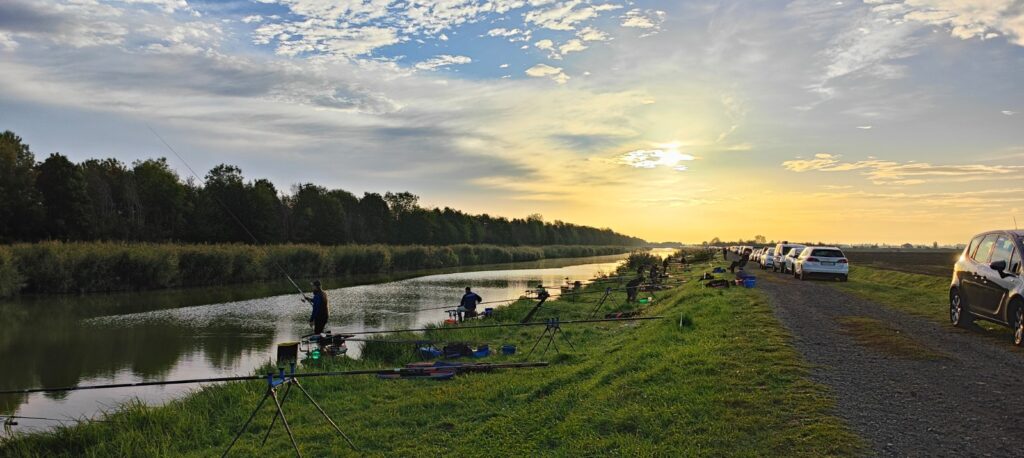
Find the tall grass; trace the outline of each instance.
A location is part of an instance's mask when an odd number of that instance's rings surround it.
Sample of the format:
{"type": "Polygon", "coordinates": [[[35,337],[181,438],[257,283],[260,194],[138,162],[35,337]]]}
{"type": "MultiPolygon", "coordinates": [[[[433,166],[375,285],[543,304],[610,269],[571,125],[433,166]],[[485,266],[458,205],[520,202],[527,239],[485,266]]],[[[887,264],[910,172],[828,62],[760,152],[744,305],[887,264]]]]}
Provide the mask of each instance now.
{"type": "Polygon", "coordinates": [[[203,286],[256,281],[281,278],[283,271],[296,278],[340,276],[537,260],[548,258],[581,257],[623,253],[627,248],[582,246],[508,247],[484,245],[422,246],[352,245],[327,246],[315,245],[278,245],[263,247],[239,244],[199,245],[90,242],[86,243],[43,242],[0,247],[0,297],[22,292],[80,293],[158,289],[182,286],[203,286]]]}
{"type": "Polygon", "coordinates": [[[0,247],[0,297],[12,295],[21,289],[22,279],[14,263],[14,257],[9,248],[4,247],[0,247]]]}

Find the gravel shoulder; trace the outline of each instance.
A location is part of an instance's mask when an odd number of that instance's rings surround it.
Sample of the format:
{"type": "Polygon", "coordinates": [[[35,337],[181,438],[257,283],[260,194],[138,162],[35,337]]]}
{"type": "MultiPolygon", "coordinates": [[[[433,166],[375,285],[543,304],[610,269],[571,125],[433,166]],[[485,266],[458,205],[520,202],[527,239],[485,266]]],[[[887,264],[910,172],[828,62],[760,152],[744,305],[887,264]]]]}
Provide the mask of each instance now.
{"type": "Polygon", "coordinates": [[[794,346],[813,367],[813,378],[831,388],[837,399],[836,414],[868,441],[877,456],[1022,456],[1021,443],[1024,433],[1024,357],[1004,343],[910,315],[838,290],[821,281],[799,281],[787,275],[757,271],[759,289],[766,293],[776,316],[792,334],[794,346]],[[864,317],[880,320],[900,334],[942,355],[938,358],[910,358],[861,344],[844,332],[841,323],[848,317],[864,317]]]}

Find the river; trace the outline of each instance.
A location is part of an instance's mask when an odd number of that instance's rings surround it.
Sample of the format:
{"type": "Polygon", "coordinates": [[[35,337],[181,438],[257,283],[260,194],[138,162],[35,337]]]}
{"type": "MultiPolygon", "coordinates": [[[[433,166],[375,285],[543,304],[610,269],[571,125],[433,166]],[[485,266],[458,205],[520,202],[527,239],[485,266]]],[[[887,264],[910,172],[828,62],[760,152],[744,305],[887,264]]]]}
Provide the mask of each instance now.
{"type": "MultiPolygon", "coordinates": [[[[76,296],[30,295],[0,304],[0,389],[13,389],[246,375],[275,357],[277,343],[291,341],[309,333],[309,308],[284,282],[161,291],[76,296]]],[[[448,315],[437,307],[456,306],[464,287],[470,286],[487,301],[516,299],[538,283],[557,288],[566,281],[586,280],[602,273],[612,273],[626,255],[562,259],[431,272],[413,272],[394,277],[384,276],[323,280],[331,306],[329,329],[335,332],[408,328],[443,321],[448,315]]],[[[68,420],[90,418],[134,399],[150,404],[161,404],[198,388],[197,384],[80,391],[22,396],[0,395],[0,414],[68,420]]],[[[59,423],[51,420],[19,419],[19,431],[45,430],[59,423]]],[[[359,344],[350,343],[350,357],[358,357],[359,344]]]]}

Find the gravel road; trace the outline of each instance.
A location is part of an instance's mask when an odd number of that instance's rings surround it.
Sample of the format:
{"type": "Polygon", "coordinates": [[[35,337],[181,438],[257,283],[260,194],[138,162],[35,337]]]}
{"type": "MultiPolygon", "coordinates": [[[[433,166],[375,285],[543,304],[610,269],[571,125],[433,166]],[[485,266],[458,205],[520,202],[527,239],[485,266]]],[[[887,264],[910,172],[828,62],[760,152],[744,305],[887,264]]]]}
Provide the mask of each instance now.
{"type": "Polygon", "coordinates": [[[830,387],[837,399],[836,413],[868,441],[876,456],[1024,456],[1024,352],[1016,351],[1009,342],[999,342],[974,333],[906,314],[838,290],[821,281],[802,281],[777,273],[757,271],[759,289],[767,293],[776,316],[794,337],[794,345],[808,362],[814,366],[812,378],[830,387]],[[921,344],[945,354],[947,358],[929,360],[907,359],[889,355],[878,349],[863,346],[841,332],[837,317],[862,316],[880,320],[921,344]]]}

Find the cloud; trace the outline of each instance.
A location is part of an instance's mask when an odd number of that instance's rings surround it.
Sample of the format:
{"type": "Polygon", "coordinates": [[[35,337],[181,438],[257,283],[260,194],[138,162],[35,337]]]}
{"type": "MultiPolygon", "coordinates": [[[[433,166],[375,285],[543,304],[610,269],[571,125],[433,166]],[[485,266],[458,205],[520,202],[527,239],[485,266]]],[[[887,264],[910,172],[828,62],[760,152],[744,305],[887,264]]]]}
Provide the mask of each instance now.
{"type": "Polygon", "coordinates": [[[241,21],[246,24],[262,22],[264,18],[260,15],[248,15],[250,16],[245,16],[241,21]]]}
{"type": "Polygon", "coordinates": [[[581,40],[577,39],[572,39],[559,46],[558,50],[561,55],[567,54],[571,52],[579,52],[587,49],[588,47],[581,40]]]}
{"type": "Polygon", "coordinates": [[[648,29],[654,31],[659,31],[665,19],[666,15],[665,11],[647,9],[649,10],[643,10],[638,8],[628,11],[622,18],[621,27],[648,29]]]}
{"type": "Polygon", "coordinates": [[[415,68],[419,70],[435,70],[441,67],[456,65],[462,65],[472,63],[472,58],[465,56],[446,55],[439,55],[427,60],[415,64],[415,68]]]}
{"type": "Polygon", "coordinates": [[[576,35],[579,39],[586,42],[589,41],[607,41],[611,39],[607,33],[597,29],[593,27],[585,27],[577,32],[576,35]]]}
{"type": "Polygon", "coordinates": [[[873,128],[873,126],[869,125],[862,125],[855,128],[863,130],[869,130],[873,128]]]}
{"type": "Polygon", "coordinates": [[[1012,116],[1018,113],[1015,111],[1008,110],[1004,110],[1000,112],[1003,113],[1001,114],[1008,116],[1012,116]]]}
{"type": "Polygon", "coordinates": [[[534,43],[534,46],[542,50],[555,50],[554,42],[549,39],[544,39],[538,41],[534,43]]]}
{"type": "Polygon", "coordinates": [[[620,155],[614,159],[616,163],[636,168],[647,169],[653,169],[659,167],[667,167],[677,171],[685,171],[689,168],[682,163],[695,160],[696,158],[690,154],[681,153],[673,148],[667,148],[663,149],[640,149],[627,152],[620,155]]]}
{"type": "Polygon", "coordinates": [[[605,8],[600,10],[596,7],[590,5],[579,0],[571,0],[559,3],[545,9],[536,9],[529,12],[524,16],[524,21],[546,29],[564,31],[574,30],[579,23],[598,17],[599,11],[608,10],[605,8]]]}
{"type": "Polygon", "coordinates": [[[867,0],[866,3],[877,5],[874,10],[908,21],[918,22],[929,25],[947,27],[952,36],[961,39],[991,39],[1005,34],[1011,43],[1024,46],[1024,9],[1019,1],[1013,0],[908,0],[891,2],[879,0],[867,0]]]}
{"type": "Polygon", "coordinates": [[[562,68],[550,66],[542,63],[532,66],[524,72],[529,76],[537,78],[542,78],[546,77],[551,79],[559,84],[564,84],[571,78],[564,73],[562,68]]]}
{"type": "Polygon", "coordinates": [[[1024,166],[988,165],[975,164],[959,165],[935,165],[923,162],[902,162],[874,159],[852,162],[841,161],[839,156],[826,153],[818,153],[811,159],[799,159],[782,162],[784,169],[794,172],[847,172],[858,171],[876,184],[914,185],[936,180],[956,180],[990,178],[1013,178],[1024,171],[1024,166]]]}

